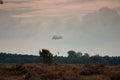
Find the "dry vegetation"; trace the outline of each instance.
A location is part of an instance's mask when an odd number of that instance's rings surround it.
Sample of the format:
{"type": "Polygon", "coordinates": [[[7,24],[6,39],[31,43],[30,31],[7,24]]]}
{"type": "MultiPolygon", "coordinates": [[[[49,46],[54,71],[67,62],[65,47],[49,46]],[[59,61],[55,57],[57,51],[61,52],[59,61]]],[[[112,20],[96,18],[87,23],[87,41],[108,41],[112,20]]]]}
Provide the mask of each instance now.
{"type": "Polygon", "coordinates": [[[70,65],[65,64],[63,65],[50,65],[50,66],[43,64],[0,64],[0,80],[120,80],[120,66],[106,66],[102,64],[93,65],[93,64],[77,65],[68,64],[70,65]]]}

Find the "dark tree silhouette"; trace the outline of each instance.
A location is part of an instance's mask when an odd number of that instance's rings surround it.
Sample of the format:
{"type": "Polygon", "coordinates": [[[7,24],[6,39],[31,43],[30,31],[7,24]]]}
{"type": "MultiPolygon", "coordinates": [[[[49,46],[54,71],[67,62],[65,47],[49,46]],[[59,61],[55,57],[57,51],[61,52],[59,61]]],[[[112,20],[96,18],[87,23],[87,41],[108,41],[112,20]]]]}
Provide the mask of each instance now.
{"type": "Polygon", "coordinates": [[[52,53],[48,52],[50,51],[46,49],[42,49],[42,51],[39,51],[39,52],[41,59],[42,57],[43,63],[47,64],[51,64],[52,63],[52,59],[53,57],[52,53]]]}
{"type": "Polygon", "coordinates": [[[82,57],[82,52],[77,52],[77,57],[82,57]]]}
{"type": "Polygon", "coordinates": [[[70,58],[74,58],[78,56],[77,55],[75,51],[71,50],[67,52],[68,54],[69,59],[70,58]]]}
{"type": "Polygon", "coordinates": [[[90,55],[88,53],[84,53],[83,57],[84,56],[85,57],[89,57],[90,55]]]}

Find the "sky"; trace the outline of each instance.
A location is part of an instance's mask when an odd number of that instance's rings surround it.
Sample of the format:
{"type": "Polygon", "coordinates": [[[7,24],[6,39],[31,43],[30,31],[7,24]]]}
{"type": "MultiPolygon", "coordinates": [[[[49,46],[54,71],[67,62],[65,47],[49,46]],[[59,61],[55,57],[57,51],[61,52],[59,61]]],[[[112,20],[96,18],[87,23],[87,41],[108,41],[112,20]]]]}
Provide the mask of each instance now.
{"type": "Polygon", "coordinates": [[[67,52],[70,50],[75,50],[76,52],[89,53],[90,55],[94,55],[98,54],[102,56],[106,55],[113,56],[120,56],[120,4],[120,0],[3,0],[4,2],[5,3],[0,5],[0,52],[16,53],[21,54],[26,54],[39,55],[38,51],[44,48],[44,49],[48,49],[52,53],[55,55],[59,50],[60,56],[67,56],[67,52]],[[63,38],[61,39],[52,39],[53,36],[60,36],[63,38]]]}

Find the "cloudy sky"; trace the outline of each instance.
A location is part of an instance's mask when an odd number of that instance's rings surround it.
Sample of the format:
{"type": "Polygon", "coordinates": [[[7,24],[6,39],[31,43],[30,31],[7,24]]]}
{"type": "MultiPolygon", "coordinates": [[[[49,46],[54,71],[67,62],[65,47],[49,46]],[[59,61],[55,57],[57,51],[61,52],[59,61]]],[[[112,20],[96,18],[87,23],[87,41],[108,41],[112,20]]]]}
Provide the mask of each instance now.
{"type": "Polygon", "coordinates": [[[3,0],[4,4],[0,5],[0,52],[7,52],[16,53],[29,54],[38,55],[38,53],[39,49],[46,48],[44,49],[49,49],[52,53],[57,54],[58,50],[61,53],[59,54],[65,56],[67,55],[67,51],[72,50],[79,51],[84,53],[88,53],[91,55],[99,54],[101,55],[120,56],[120,0],[3,0]],[[58,36],[62,36],[62,39],[54,40],[51,38],[56,35],[58,36]]]}

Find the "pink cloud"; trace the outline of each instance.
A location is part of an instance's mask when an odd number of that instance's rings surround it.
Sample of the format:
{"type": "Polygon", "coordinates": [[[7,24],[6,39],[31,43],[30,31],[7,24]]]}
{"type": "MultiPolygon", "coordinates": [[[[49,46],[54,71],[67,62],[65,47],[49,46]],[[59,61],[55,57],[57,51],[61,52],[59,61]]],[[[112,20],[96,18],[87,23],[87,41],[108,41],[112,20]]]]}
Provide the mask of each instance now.
{"type": "Polygon", "coordinates": [[[96,0],[90,1],[86,3],[82,3],[77,0],[50,0],[52,1],[46,0],[35,0],[37,1],[32,1],[21,3],[7,3],[3,5],[0,5],[0,9],[19,9],[23,8],[30,9],[35,9],[34,11],[23,13],[18,15],[14,15],[14,16],[19,17],[25,17],[40,16],[57,16],[72,15],[77,15],[75,14],[81,15],[85,15],[93,11],[95,11],[103,7],[107,7],[112,8],[120,7],[120,5],[117,3],[120,1],[116,0],[96,0]]]}

